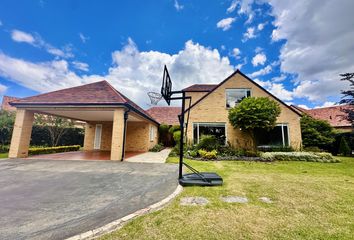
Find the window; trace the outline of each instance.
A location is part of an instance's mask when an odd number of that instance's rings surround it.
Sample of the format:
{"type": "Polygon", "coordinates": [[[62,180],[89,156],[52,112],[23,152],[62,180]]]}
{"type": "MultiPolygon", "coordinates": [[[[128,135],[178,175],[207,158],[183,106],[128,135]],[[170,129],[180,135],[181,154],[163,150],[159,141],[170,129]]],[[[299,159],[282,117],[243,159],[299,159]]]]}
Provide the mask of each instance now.
{"type": "Polygon", "coordinates": [[[222,145],[226,144],[226,130],[225,123],[193,123],[193,140],[195,144],[197,144],[202,135],[215,135],[222,145]]]}
{"type": "Polygon", "coordinates": [[[289,129],[287,124],[278,124],[276,127],[269,131],[263,130],[256,130],[255,135],[256,135],[257,143],[258,146],[289,146],[289,129]]]}
{"type": "Polygon", "coordinates": [[[226,106],[227,108],[231,108],[233,107],[242,101],[244,98],[252,96],[251,95],[251,90],[249,89],[226,89],[226,106]]]}
{"type": "Polygon", "coordinates": [[[154,141],[155,135],[154,126],[150,126],[150,141],[154,141]]]}

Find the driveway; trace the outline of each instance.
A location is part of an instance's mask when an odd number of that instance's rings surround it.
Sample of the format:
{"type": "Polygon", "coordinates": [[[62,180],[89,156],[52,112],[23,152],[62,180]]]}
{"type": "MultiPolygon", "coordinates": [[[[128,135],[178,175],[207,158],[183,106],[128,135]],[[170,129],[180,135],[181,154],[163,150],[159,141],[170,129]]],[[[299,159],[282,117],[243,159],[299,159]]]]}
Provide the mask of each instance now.
{"type": "Polygon", "coordinates": [[[63,239],[99,227],[159,201],[171,194],[177,188],[177,165],[149,163],[130,163],[106,161],[80,161],[16,159],[14,160],[0,160],[0,239],[63,239]]]}

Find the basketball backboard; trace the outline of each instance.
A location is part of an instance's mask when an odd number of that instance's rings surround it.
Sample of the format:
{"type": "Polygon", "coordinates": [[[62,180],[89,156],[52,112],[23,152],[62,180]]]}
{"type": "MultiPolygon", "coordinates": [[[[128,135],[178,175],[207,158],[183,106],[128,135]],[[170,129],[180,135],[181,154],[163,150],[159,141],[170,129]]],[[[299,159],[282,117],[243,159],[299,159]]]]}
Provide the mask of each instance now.
{"type": "Polygon", "coordinates": [[[162,84],[161,91],[162,97],[164,98],[168,105],[170,105],[171,98],[172,94],[172,82],[168,71],[166,66],[165,64],[164,68],[162,84]]]}

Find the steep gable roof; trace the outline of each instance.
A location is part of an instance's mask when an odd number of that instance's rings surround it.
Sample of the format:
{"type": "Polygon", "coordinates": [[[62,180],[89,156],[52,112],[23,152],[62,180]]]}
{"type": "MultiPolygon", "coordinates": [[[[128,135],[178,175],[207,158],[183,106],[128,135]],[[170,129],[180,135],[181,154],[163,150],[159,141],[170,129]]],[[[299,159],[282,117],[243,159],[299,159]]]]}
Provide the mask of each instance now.
{"type": "Polygon", "coordinates": [[[178,115],[181,113],[181,107],[162,107],[156,106],[146,110],[151,116],[159,122],[162,123],[170,125],[179,125],[178,115]]]}
{"type": "Polygon", "coordinates": [[[32,105],[61,106],[70,105],[74,106],[91,105],[107,105],[112,106],[123,105],[131,109],[154,122],[159,123],[154,119],[143,109],[117,90],[105,80],[101,81],[84,85],[55,91],[34,96],[18,99],[9,103],[14,106],[32,105]]]}
{"type": "Polygon", "coordinates": [[[230,79],[237,74],[239,74],[252,83],[271,96],[279,102],[298,115],[301,116],[301,114],[297,111],[292,108],[281,100],[265,89],[257,83],[244,74],[238,69],[237,70],[220,83],[209,92],[202,97],[189,107],[189,108],[185,110],[188,111],[193,108],[193,107],[199,103],[226,82],[230,79]]]}
{"type": "Polygon", "coordinates": [[[218,84],[196,84],[192,85],[188,87],[183,89],[182,91],[187,92],[209,92],[213,90],[217,85],[218,84]]]}

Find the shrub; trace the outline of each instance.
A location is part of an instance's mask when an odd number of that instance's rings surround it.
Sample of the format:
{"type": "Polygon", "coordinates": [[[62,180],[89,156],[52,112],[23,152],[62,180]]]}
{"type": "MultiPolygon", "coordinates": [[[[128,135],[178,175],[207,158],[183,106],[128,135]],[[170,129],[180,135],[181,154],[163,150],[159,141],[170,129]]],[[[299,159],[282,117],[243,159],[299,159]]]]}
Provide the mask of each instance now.
{"type": "Polygon", "coordinates": [[[211,135],[202,135],[200,139],[198,144],[197,145],[197,149],[204,149],[208,151],[211,151],[215,149],[218,149],[220,145],[218,140],[215,136],[211,135]]]}
{"type": "Polygon", "coordinates": [[[157,144],[148,151],[152,152],[159,152],[164,149],[164,146],[160,143],[158,144],[157,144]]]}
{"type": "Polygon", "coordinates": [[[281,146],[263,146],[257,147],[258,151],[267,152],[292,152],[294,151],[292,147],[290,146],[285,146],[279,145],[281,146]]]}
{"type": "Polygon", "coordinates": [[[180,126],[178,125],[173,125],[175,126],[171,126],[168,131],[169,131],[169,133],[173,134],[175,132],[180,130],[180,126]]]}
{"type": "Polygon", "coordinates": [[[9,145],[0,145],[0,153],[5,153],[9,152],[9,145]]]}
{"type": "Polygon", "coordinates": [[[198,152],[198,153],[202,158],[207,159],[216,159],[217,155],[217,151],[216,150],[208,151],[207,151],[203,149],[199,149],[198,152]]]}
{"type": "Polygon", "coordinates": [[[196,150],[190,150],[186,153],[191,157],[194,158],[198,157],[198,151],[196,150]]]}
{"type": "Polygon", "coordinates": [[[337,159],[333,158],[333,156],[329,153],[323,153],[303,152],[264,152],[260,154],[261,158],[262,158],[268,161],[298,161],[317,162],[341,162],[337,159]]]}
{"type": "Polygon", "coordinates": [[[345,138],[343,137],[342,137],[340,142],[339,149],[339,154],[341,154],[343,156],[350,156],[351,154],[351,150],[345,138]]]}
{"type": "Polygon", "coordinates": [[[303,151],[308,152],[322,152],[322,151],[319,147],[315,146],[310,146],[312,147],[305,147],[303,150],[303,151]]]}
{"type": "Polygon", "coordinates": [[[177,145],[180,143],[181,135],[181,131],[179,130],[175,131],[173,134],[173,138],[177,145]]]}
{"type": "Polygon", "coordinates": [[[77,151],[79,150],[81,146],[79,145],[74,145],[70,146],[66,146],[48,147],[35,147],[29,148],[29,152],[28,150],[29,155],[33,155],[44,154],[56,153],[72,151],[77,151]]]}

